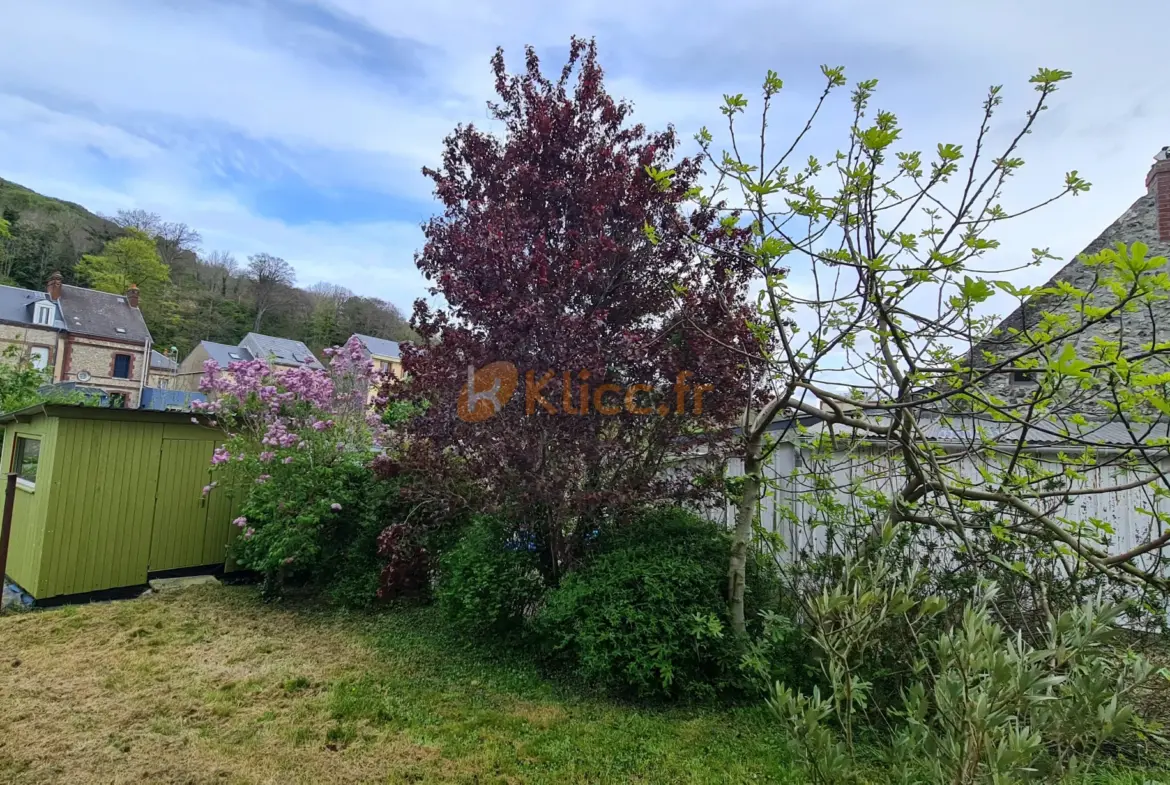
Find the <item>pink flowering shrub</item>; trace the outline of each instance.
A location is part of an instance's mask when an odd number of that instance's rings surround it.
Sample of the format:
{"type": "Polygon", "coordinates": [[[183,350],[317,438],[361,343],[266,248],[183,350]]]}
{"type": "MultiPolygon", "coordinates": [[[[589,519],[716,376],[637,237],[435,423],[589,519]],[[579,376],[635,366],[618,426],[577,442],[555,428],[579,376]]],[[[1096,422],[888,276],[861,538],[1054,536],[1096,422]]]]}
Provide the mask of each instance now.
{"type": "Polygon", "coordinates": [[[216,479],[203,491],[208,494],[218,485],[242,496],[239,516],[232,522],[241,530],[233,545],[233,556],[243,566],[263,574],[267,592],[278,594],[289,580],[324,585],[338,599],[352,604],[371,601],[375,597],[379,569],[377,535],[384,529],[396,498],[392,486],[376,478],[370,466],[384,442],[385,428],[367,403],[368,389],[382,385],[357,341],[327,351],[328,367],[273,370],[263,361],[236,362],[221,370],[213,361],[206,364],[201,387],[210,398],[198,408],[214,415],[227,436],[210,459],[216,479]]]}

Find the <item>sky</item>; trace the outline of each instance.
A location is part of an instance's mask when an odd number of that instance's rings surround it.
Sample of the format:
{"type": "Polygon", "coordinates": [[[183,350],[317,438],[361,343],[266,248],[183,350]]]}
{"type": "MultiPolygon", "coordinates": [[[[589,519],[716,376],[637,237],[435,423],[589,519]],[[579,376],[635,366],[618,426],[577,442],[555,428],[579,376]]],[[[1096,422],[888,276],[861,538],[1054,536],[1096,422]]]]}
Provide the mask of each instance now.
{"type": "MultiPolygon", "coordinates": [[[[850,79],[880,79],[875,106],[898,113],[910,145],[930,150],[939,142],[972,143],[987,86],[1004,84],[1005,105],[992,139],[1013,131],[1032,93],[1026,79],[1041,65],[1074,72],[1020,153],[1028,163],[1008,191],[1007,208],[1031,205],[1058,189],[1065,171],[1076,168],[1094,188],[1004,226],[1000,254],[1025,261],[1032,246],[1071,258],[1141,195],[1154,152],[1170,142],[1162,9],[1152,0],[1124,0],[1106,9],[1090,0],[1028,0],[837,2],[619,0],[430,0],[424,3],[356,0],[0,0],[5,36],[0,51],[0,176],[104,214],[140,207],[200,230],[205,250],[277,254],[294,265],[300,285],[329,281],[408,309],[427,289],[412,260],[423,239],[418,225],[438,209],[420,168],[439,163],[443,138],[460,122],[492,127],[485,109],[493,91],[489,60],[498,45],[513,68],[521,66],[524,45],[534,46],[549,69],[560,69],[571,34],[596,38],[610,92],[634,102],[636,119],[655,129],[672,122],[686,139],[704,125],[718,126],[722,93],[743,93],[752,99],[769,67],[786,81],[771,131],[775,139],[798,130],[816,95],[821,63],[843,64],[850,79]]],[[[808,138],[806,151],[826,158],[839,146],[846,123],[843,92],[808,138]]],[[[1016,283],[1041,283],[1056,270],[1052,267],[1016,274],[1016,283]]]]}

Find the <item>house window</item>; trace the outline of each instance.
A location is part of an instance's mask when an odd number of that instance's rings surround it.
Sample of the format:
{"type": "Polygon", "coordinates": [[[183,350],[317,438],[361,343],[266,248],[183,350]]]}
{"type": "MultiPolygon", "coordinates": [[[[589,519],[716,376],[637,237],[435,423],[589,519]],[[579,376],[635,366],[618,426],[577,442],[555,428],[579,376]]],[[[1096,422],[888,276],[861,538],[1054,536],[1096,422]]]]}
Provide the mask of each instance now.
{"type": "Polygon", "coordinates": [[[35,311],[35,323],[39,325],[52,325],[53,319],[53,307],[50,303],[42,302],[37,304],[35,311]]]}
{"type": "Polygon", "coordinates": [[[13,467],[18,476],[18,480],[22,481],[25,486],[31,488],[35,486],[39,459],[40,443],[39,439],[17,436],[14,446],[13,467]]]}
{"type": "Polygon", "coordinates": [[[1012,381],[1015,383],[1025,383],[1035,381],[1034,370],[1014,369],[1012,373],[1012,381]]]}
{"type": "Polygon", "coordinates": [[[49,357],[49,348],[35,346],[30,348],[29,352],[30,364],[37,370],[43,371],[47,368],[49,357]]]}
{"type": "Polygon", "coordinates": [[[114,354],[113,377],[126,379],[130,378],[131,356],[124,354],[114,354]]]}
{"type": "Polygon", "coordinates": [[[122,409],[126,407],[126,398],[125,394],[119,393],[111,393],[109,396],[109,408],[116,409],[122,409]]]}

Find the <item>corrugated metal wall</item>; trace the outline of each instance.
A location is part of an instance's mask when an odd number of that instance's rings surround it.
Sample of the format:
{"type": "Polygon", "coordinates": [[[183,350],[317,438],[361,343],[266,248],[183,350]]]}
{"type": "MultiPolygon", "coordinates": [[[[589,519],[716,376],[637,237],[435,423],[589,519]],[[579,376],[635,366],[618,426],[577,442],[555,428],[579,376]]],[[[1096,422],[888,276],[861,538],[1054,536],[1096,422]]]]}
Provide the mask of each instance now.
{"type": "MultiPolygon", "coordinates": [[[[812,464],[809,450],[788,442],[775,449],[764,470],[770,486],[759,504],[760,525],[782,536],[789,554],[807,551],[817,553],[832,546],[826,542],[826,526],[810,496],[817,490],[851,512],[853,519],[863,520],[870,512],[861,499],[866,491],[879,491],[891,498],[903,480],[896,452],[875,447],[842,450],[812,464]]],[[[1096,532],[1100,526],[1108,538],[1108,552],[1121,553],[1134,548],[1165,531],[1148,511],[1170,514],[1170,500],[1155,498],[1152,486],[1066,497],[1050,514],[1084,526],[1087,532],[1096,532]]],[[[1099,489],[1121,485],[1133,480],[1135,476],[1121,473],[1115,466],[1091,468],[1073,487],[1099,489]]],[[[701,511],[710,518],[732,525],[736,513],[731,502],[701,511]]],[[[1170,577],[1170,564],[1156,555],[1139,562],[1147,569],[1157,567],[1170,577]]],[[[979,473],[973,460],[965,459],[957,467],[962,476],[978,481],[979,473]]],[[[743,476],[742,461],[733,458],[727,464],[726,477],[743,476]]],[[[1170,458],[1160,461],[1162,471],[1170,475],[1170,458]]]]}

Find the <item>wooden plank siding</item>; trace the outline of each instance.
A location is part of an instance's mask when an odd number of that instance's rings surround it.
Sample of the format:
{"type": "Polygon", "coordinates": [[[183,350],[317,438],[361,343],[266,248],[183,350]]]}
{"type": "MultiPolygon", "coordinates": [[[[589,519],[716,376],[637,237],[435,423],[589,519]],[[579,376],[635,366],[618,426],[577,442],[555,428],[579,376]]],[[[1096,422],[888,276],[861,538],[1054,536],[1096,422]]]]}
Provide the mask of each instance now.
{"type": "Polygon", "coordinates": [[[55,420],[42,419],[34,422],[17,423],[5,429],[2,460],[5,473],[13,470],[13,454],[17,437],[41,439],[41,453],[38,466],[36,489],[30,490],[18,484],[14,503],[12,531],[6,572],[11,579],[23,587],[36,586],[42,577],[42,560],[48,492],[53,473],[52,451],[57,425],[55,420]]]}
{"type": "MultiPolygon", "coordinates": [[[[214,447],[214,443],[203,440],[164,439],[162,442],[158,489],[153,518],[154,522],[149,561],[149,570],[158,571],[200,566],[216,560],[205,557],[209,513],[208,501],[200,491],[206,483],[206,472],[214,447]]],[[[226,540],[226,533],[220,526],[222,539],[226,540]]]]}
{"type": "Polygon", "coordinates": [[[159,458],[157,446],[161,441],[161,426],[145,423],[75,420],[61,419],[57,443],[58,458],[66,470],[54,487],[46,544],[46,578],[33,594],[38,597],[89,592],[145,583],[155,493],[159,477],[159,458]]]}
{"type": "Polygon", "coordinates": [[[38,599],[143,585],[151,572],[182,567],[223,565],[233,528],[230,522],[239,503],[219,488],[205,499],[200,491],[209,481],[210,455],[223,436],[219,430],[190,422],[190,416],[130,410],[119,412],[71,407],[44,407],[41,411],[0,416],[4,428],[3,462],[11,467],[13,444],[17,435],[38,436],[43,440],[35,490],[18,489],[8,570],[11,578],[38,599]]]}

